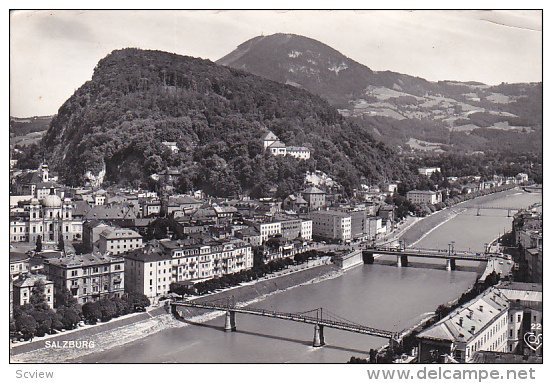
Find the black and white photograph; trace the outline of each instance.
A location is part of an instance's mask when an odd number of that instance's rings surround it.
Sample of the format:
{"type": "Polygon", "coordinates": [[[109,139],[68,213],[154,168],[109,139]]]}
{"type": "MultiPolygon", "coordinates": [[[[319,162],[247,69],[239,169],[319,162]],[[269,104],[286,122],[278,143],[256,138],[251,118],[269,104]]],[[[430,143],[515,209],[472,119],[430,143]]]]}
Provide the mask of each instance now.
{"type": "Polygon", "coordinates": [[[486,373],[484,364],[509,364],[510,370],[498,379],[535,379],[529,365],[543,365],[543,10],[399,10],[117,10],[9,9],[9,115],[9,224],[9,310],[9,361],[20,374],[53,364],[161,364],[363,364],[362,379],[385,379],[384,371],[407,371],[439,365],[471,364],[486,373]]]}

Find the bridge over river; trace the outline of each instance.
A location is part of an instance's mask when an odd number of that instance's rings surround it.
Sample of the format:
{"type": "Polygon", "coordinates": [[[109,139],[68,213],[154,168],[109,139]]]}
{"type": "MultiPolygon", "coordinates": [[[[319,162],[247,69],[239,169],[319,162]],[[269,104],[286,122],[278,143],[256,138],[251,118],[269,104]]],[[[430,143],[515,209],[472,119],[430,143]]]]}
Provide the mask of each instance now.
{"type": "Polygon", "coordinates": [[[293,313],[246,307],[237,307],[232,300],[226,299],[207,302],[196,302],[189,300],[175,300],[170,303],[172,314],[179,318],[178,307],[190,307],[211,310],[226,311],[225,326],[225,331],[236,331],[236,313],[272,318],[314,325],[313,347],[320,347],[325,345],[324,328],[329,328],[383,338],[389,339],[391,345],[400,342],[406,331],[396,332],[374,328],[366,325],[355,323],[327,310],[323,308],[318,308],[302,312],[293,313]]]}
{"type": "Polygon", "coordinates": [[[501,258],[505,256],[501,253],[492,253],[490,252],[480,253],[462,250],[454,250],[454,247],[449,246],[449,249],[437,249],[425,248],[401,247],[397,248],[391,247],[369,247],[362,251],[362,254],[364,263],[373,263],[375,255],[379,254],[384,255],[393,255],[397,256],[397,266],[402,267],[408,265],[408,257],[418,257],[425,258],[442,259],[446,261],[446,266],[447,270],[456,270],[456,260],[483,262],[487,262],[491,259],[496,257],[501,258]]]}

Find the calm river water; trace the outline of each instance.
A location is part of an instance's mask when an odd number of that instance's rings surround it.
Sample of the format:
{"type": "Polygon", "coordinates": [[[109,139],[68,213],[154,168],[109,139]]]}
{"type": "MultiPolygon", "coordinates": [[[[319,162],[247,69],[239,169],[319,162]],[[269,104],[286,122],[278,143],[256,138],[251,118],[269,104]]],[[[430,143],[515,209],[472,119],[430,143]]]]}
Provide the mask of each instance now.
{"type": "MultiPolygon", "coordinates": [[[[311,325],[237,314],[237,333],[224,333],[224,317],[219,317],[199,325],[168,329],[125,345],[79,359],[82,362],[239,362],[305,362],[310,363],[345,362],[352,356],[366,356],[369,349],[384,345],[388,342],[383,339],[325,328],[326,347],[312,348],[313,330],[311,325]]],[[[424,268],[400,268],[378,264],[359,266],[347,271],[341,276],[314,284],[298,287],[269,297],[252,306],[290,312],[299,312],[321,307],[355,322],[378,328],[397,331],[417,323],[442,303],[455,299],[475,282],[475,272],[458,271],[448,272],[444,270],[424,268]]],[[[481,211],[482,216],[476,216],[476,210],[458,207],[445,210],[423,220],[404,234],[403,239],[417,247],[447,248],[448,242],[455,241],[455,248],[482,251],[484,243],[490,241],[510,228],[512,219],[507,217],[505,212],[494,210],[481,211]]],[[[514,207],[527,207],[533,203],[542,201],[542,195],[514,190],[477,200],[477,204],[514,207]]],[[[475,201],[469,201],[468,205],[474,205],[475,201]]]]}

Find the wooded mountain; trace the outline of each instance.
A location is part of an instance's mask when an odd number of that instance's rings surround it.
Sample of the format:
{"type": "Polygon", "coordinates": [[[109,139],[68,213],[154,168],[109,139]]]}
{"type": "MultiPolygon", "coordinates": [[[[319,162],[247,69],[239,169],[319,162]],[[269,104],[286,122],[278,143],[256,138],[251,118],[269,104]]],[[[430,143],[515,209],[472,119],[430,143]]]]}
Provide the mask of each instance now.
{"type": "Polygon", "coordinates": [[[345,56],[336,50],[318,41],[302,36],[278,33],[273,35],[255,37],[238,46],[235,50],[217,61],[223,65],[244,70],[272,80],[302,88],[319,95],[338,108],[341,114],[353,118],[378,138],[389,144],[397,145],[406,150],[437,152],[504,151],[542,151],[542,83],[487,85],[476,82],[443,81],[431,82],[421,78],[389,71],[375,71],[345,56]]]}
{"type": "Polygon", "coordinates": [[[318,169],[330,174],[349,191],[358,186],[361,176],[374,181],[386,178],[403,178],[410,173],[394,156],[392,151],[355,122],[346,120],[325,100],[308,92],[205,60],[158,51],[124,49],[113,52],[98,63],[91,80],[82,85],[60,108],[44,138],[43,145],[52,164],[69,185],[83,182],[85,174],[101,175],[105,170],[105,181],[118,184],[148,182],[150,175],[172,166],[182,172],[177,186],[182,189],[200,188],[212,195],[223,196],[245,192],[262,196],[269,188],[277,186],[279,196],[301,188],[305,171],[318,169]],[[311,148],[312,158],[307,161],[272,156],[263,150],[262,136],[269,128],[287,145],[302,145],[311,148]],[[176,141],[180,151],[173,155],[162,141],[176,141]]]}

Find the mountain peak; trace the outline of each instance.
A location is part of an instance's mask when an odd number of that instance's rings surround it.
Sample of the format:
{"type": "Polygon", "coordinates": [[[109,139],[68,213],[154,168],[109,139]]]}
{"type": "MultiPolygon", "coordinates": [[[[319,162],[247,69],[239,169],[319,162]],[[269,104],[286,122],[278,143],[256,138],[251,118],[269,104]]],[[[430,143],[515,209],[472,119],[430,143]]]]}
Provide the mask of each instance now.
{"type": "Polygon", "coordinates": [[[327,99],[332,103],[338,104],[348,99],[352,93],[362,92],[373,75],[372,70],[365,66],[347,57],[338,51],[323,43],[314,39],[299,35],[284,33],[278,33],[267,36],[257,36],[241,44],[232,52],[217,61],[220,64],[248,71],[254,74],[287,84],[306,89],[327,99]]]}

